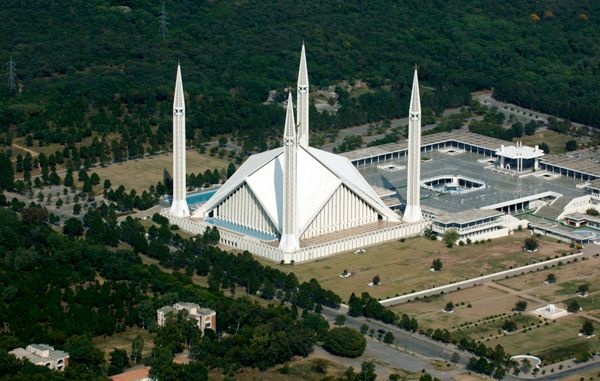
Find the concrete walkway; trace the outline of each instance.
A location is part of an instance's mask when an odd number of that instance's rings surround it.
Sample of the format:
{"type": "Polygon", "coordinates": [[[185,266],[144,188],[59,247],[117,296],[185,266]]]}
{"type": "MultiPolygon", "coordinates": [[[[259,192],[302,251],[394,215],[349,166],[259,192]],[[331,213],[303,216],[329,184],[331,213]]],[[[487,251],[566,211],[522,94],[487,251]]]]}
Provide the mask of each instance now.
{"type": "MultiPolygon", "coordinates": [[[[582,252],[548,260],[508,270],[506,270],[446,285],[407,294],[379,301],[383,306],[388,307],[407,302],[420,298],[446,293],[491,282],[497,280],[504,279],[510,276],[533,272],[542,269],[556,265],[560,262],[565,264],[584,257],[591,255],[597,251],[587,253],[583,250],[582,252]]],[[[595,249],[600,251],[600,248],[595,249]]]]}

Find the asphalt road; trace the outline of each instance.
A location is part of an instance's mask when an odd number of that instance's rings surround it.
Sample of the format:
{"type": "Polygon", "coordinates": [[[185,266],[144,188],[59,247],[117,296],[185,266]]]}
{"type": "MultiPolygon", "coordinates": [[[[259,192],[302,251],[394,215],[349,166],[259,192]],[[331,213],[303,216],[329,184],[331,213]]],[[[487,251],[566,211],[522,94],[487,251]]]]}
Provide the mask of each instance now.
{"type": "MultiPolygon", "coordinates": [[[[361,325],[366,324],[377,331],[379,329],[392,332],[395,338],[394,346],[387,345],[374,340],[368,340],[369,348],[377,352],[382,360],[396,367],[412,371],[419,371],[424,369],[429,373],[441,379],[453,379],[445,376],[456,374],[456,371],[448,372],[440,372],[435,370],[428,361],[430,360],[437,359],[449,361],[453,353],[457,352],[461,356],[458,365],[458,369],[464,369],[469,358],[473,356],[467,352],[461,351],[453,345],[449,345],[434,341],[422,335],[415,333],[410,333],[395,326],[389,325],[362,317],[351,317],[347,315],[345,326],[351,327],[360,330],[361,325]]],[[[328,321],[334,321],[336,316],[340,314],[345,314],[345,310],[335,310],[324,306],[322,313],[328,321]]]]}
{"type": "MultiPolygon", "coordinates": [[[[467,351],[462,351],[452,344],[445,344],[416,333],[410,333],[395,326],[361,317],[351,317],[347,315],[347,308],[343,307],[337,310],[323,306],[322,314],[328,321],[333,322],[337,315],[342,314],[346,316],[345,326],[351,327],[359,330],[364,323],[376,330],[381,329],[391,332],[394,336],[395,340],[393,345],[388,345],[373,339],[368,338],[366,356],[375,358],[394,367],[414,372],[424,369],[430,374],[443,380],[453,380],[455,375],[465,372],[468,359],[475,356],[467,351]],[[453,353],[458,353],[460,357],[456,369],[442,372],[434,369],[429,360],[440,359],[449,362],[453,353]]],[[[600,356],[596,356],[593,360],[580,366],[542,376],[534,377],[530,376],[518,377],[508,374],[503,379],[509,381],[532,380],[559,380],[567,377],[600,369],[600,356]]]]}

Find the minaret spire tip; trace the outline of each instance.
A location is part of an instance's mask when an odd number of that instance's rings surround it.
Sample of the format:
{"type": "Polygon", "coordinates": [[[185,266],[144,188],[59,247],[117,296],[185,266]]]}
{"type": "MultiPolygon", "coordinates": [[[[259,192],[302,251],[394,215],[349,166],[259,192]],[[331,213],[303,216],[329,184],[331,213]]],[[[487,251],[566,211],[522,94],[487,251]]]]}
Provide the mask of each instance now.
{"type": "Polygon", "coordinates": [[[297,87],[297,117],[296,119],[299,126],[298,129],[298,141],[301,146],[306,147],[310,146],[309,145],[309,87],[306,54],[305,45],[303,40],[301,51],[300,63],[299,67],[297,87]]]}
{"type": "Polygon", "coordinates": [[[418,73],[416,65],[415,66],[412,88],[410,106],[410,111],[413,113],[420,113],[421,111],[420,96],[419,88],[418,73]]]}
{"type": "Polygon", "coordinates": [[[182,81],[181,68],[179,64],[179,62],[177,68],[176,81],[174,99],[174,107],[183,109],[184,107],[185,109],[184,95],[182,81]]]}
{"type": "Polygon", "coordinates": [[[294,118],[293,99],[291,91],[288,94],[287,108],[286,113],[285,123],[284,138],[292,138],[290,137],[296,138],[296,126],[294,118]]]}

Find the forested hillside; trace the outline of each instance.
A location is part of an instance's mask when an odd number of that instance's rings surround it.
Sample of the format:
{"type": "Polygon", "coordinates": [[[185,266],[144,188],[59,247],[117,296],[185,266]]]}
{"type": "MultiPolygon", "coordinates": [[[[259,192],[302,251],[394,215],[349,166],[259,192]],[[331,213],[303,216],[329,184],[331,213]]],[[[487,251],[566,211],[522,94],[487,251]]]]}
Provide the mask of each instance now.
{"type": "Polygon", "coordinates": [[[324,86],[344,80],[364,80],[372,91],[355,98],[341,98],[342,108],[335,117],[318,116],[314,108],[312,114],[314,128],[337,127],[404,115],[413,65],[418,63],[422,85],[434,88],[424,99],[425,105],[439,109],[467,102],[469,91],[494,87],[497,98],[600,127],[600,3],[593,1],[481,1],[461,0],[392,2],[387,0],[361,1],[165,1],[169,29],[164,41],[159,32],[160,1],[132,0],[15,1],[4,0],[0,9],[0,61],[8,62],[11,54],[16,64],[18,94],[10,94],[3,79],[0,100],[0,130],[4,135],[10,126],[17,127],[12,136],[31,134],[40,141],[64,143],[93,131],[118,132],[126,139],[143,137],[161,145],[168,139],[171,97],[177,60],[183,64],[184,86],[188,96],[188,125],[208,136],[233,132],[249,138],[247,148],[260,148],[277,127],[278,136],[284,113],[275,105],[263,105],[269,90],[295,85],[301,40],[306,42],[310,79],[313,86],[324,86]]]}
{"type": "Polygon", "coordinates": [[[104,376],[117,373],[106,362],[103,353],[91,343],[93,338],[118,334],[132,327],[149,330],[155,345],[149,355],[139,359],[150,365],[162,381],[206,380],[206,368],[237,369],[248,366],[263,369],[287,361],[294,356],[307,356],[328,326],[323,317],[310,311],[319,311],[323,306],[338,307],[341,301],[339,296],[322,288],[316,280],[300,283],[293,273],[288,274],[260,264],[247,252],[237,255],[226,253],[214,246],[219,237],[215,229],[193,239],[184,239],[171,229],[165,218],[153,217],[160,224],[145,230],[138,220],[128,218],[118,226],[109,208],[104,207],[85,215],[83,224],[74,218],[63,229],[64,235],[57,232],[44,222],[42,208],[30,207],[21,210],[20,216],[4,208],[0,209],[0,346],[0,381],[41,380],[107,380],[104,376]],[[156,326],[156,309],[180,301],[194,302],[216,310],[218,317],[217,330],[203,336],[196,325],[183,318],[161,328],[156,326]],[[70,353],[70,364],[64,374],[16,360],[7,351],[32,343],[49,343],[70,353]],[[173,355],[185,349],[189,348],[195,361],[183,367],[172,363],[173,355]],[[273,303],[263,306],[245,297],[231,298],[238,287],[273,303]],[[208,288],[198,286],[192,279],[193,274],[208,278],[208,288]],[[140,253],[153,258],[164,267],[143,264],[140,253]],[[121,241],[120,249],[111,249],[121,241]],[[172,273],[163,270],[168,266],[172,273]]]}

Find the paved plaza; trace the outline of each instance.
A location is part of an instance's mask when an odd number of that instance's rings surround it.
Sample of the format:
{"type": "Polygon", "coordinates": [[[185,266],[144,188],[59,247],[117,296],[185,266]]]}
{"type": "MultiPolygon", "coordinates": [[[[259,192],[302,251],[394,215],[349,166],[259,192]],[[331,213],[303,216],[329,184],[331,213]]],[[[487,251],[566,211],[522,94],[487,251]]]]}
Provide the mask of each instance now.
{"type": "MultiPolygon", "coordinates": [[[[560,193],[565,197],[572,198],[585,195],[585,190],[575,187],[582,181],[562,176],[552,179],[545,179],[531,175],[526,177],[520,177],[486,169],[492,164],[479,162],[485,156],[467,152],[457,155],[452,155],[436,151],[424,153],[429,160],[423,160],[421,168],[421,179],[425,179],[440,176],[453,176],[458,175],[479,180],[485,183],[485,187],[464,194],[458,193],[441,193],[423,188],[421,190],[422,204],[424,208],[433,208],[450,212],[455,212],[482,207],[519,198],[550,191],[560,193]]],[[[404,170],[393,172],[380,169],[374,166],[361,167],[360,171],[364,178],[372,185],[387,189],[393,189],[397,191],[400,202],[404,203],[406,196],[406,174],[404,170]]],[[[390,163],[402,166],[406,165],[406,158],[401,158],[390,163]]]]}

